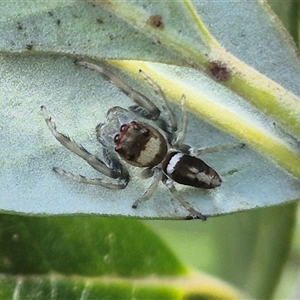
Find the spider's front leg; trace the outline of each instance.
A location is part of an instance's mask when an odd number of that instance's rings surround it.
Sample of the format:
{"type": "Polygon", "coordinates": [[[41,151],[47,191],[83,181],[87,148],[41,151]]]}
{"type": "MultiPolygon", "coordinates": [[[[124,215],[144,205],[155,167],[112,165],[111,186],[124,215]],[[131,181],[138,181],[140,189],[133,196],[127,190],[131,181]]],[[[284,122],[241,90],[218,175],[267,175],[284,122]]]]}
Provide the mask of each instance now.
{"type": "Polygon", "coordinates": [[[135,110],[148,119],[157,120],[160,114],[160,111],[156,105],[148,98],[144,95],[134,89],[121,79],[118,75],[107,69],[99,65],[85,61],[77,61],[76,64],[88,68],[92,69],[99,72],[104,75],[116,86],[122,91],[131,99],[137,104],[136,108],[134,105],[133,110],[135,110]]]}
{"type": "Polygon", "coordinates": [[[108,188],[115,189],[123,189],[127,186],[129,179],[129,175],[127,171],[116,158],[109,153],[108,150],[104,150],[104,155],[107,161],[107,164],[101,160],[96,156],[90,153],[83,147],[78,145],[67,136],[61,133],[56,130],[56,125],[48,114],[46,108],[43,106],[41,106],[41,112],[43,116],[48,127],[54,136],[63,146],[83,159],[91,166],[96,170],[112,179],[117,179],[117,181],[106,180],[101,178],[87,178],[81,175],[75,175],[62,169],[54,167],[53,170],[57,173],[66,176],[78,182],[89,184],[100,185],[108,188]]]}

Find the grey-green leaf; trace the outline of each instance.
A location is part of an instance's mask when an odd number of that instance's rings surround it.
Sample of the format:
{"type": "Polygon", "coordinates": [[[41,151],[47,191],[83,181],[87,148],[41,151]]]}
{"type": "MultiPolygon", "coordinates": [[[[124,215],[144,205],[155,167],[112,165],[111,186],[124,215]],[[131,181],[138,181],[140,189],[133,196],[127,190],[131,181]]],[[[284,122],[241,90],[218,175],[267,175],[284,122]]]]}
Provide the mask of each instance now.
{"type": "MultiPolygon", "coordinates": [[[[95,126],[104,120],[106,112],[110,107],[118,105],[125,107],[132,105],[132,101],[99,74],[74,65],[72,61],[82,55],[87,58],[108,59],[114,58],[151,60],[160,62],[184,65],[191,63],[191,51],[199,50],[199,55],[195,59],[195,67],[203,73],[189,67],[180,67],[131,61],[115,62],[111,61],[106,63],[135,88],[146,94],[159,106],[159,101],[138,75],[138,69],[143,67],[163,88],[180,122],[181,116],[179,101],[182,93],[187,94],[188,122],[187,143],[195,147],[201,147],[240,142],[245,142],[247,147],[204,156],[203,160],[219,172],[223,180],[222,186],[210,191],[178,186],[179,193],[198,210],[211,216],[278,204],[299,199],[299,146],[295,132],[299,123],[294,121],[298,118],[296,97],[289,90],[299,95],[299,61],[288,38],[265,7],[257,2],[239,3],[235,16],[235,24],[229,27],[231,15],[223,6],[185,2],[176,4],[186,8],[186,15],[197,12],[214,37],[230,51],[227,57],[223,52],[219,59],[230,58],[229,54],[235,54],[243,63],[235,60],[237,69],[229,69],[229,78],[220,82],[211,73],[223,65],[216,62],[207,66],[204,49],[207,45],[214,46],[214,41],[205,32],[198,19],[188,24],[198,24],[194,29],[208,44],[198,45],[199,40],[190,35],[183,36],[184,48],[175,47],[176,36],[182,34],[177,30],[173,31],[165,25],[163,34],[160,28],[139,27],[130,19],[126,19],[126,11],[120,11],[116,8],[98,7],[85,2],[37,2],[33,5],[23,6],[10,2],[4,3],[1,21],[4,39],[0,39],[0,48],[3,54],[0,59],[1,85],[1,112],[0,127],[1,147],[0,158],[2,194],[0,200],[0,210],[34,214],[73,214],[78,213],[129,216],[147,218],[183,218],[188,214],[171,196],[162,183],[152,199],[135,210],[131,208],[132,203],[143,194],[152,180],[140,180],[140,170],[131,170],[132,180],[126,189],[119,191],[81,184],[59,176],[51,171],[54,165],[75,173],[93,177],[101,176],[77,157],[65,149],[53,138],[39,112],[40,105],[45,105],[55,120],[59,130],[68,135],[93,153],[101,156],[101,150],[95,138],[95,126]],[[245,13],[251,11],[252,28],[247,27],[243,22],[245,13]],[[253,87],[253,77],[271,85],[253,87]],[[270,37],[275,46],[269,47],[270,40],[257,39],[257,33],[270,37]],[[282,107],[292,99],[288,115],[283,114],[282,107]],[[271,106],[264,96],[271,97],[275,95],[277,99],[271,106]],[[155,44],[161,31],[163,46],[155,44]],[[283,86],[276,95],[276,80],[283,86]],[[218,22],[213,22],[215,15],[223,26],[218,27],[218,22]],[[279,101],[283,91],[289,96],[279,101]],[[132,36],[139,36],[132,47],[132,36]],[[237,81],[243,90],[237,91],[237,81]],[[260,72],[254,72],[249,65],[253,66],[260,72]],[[256,21],[257,14],[264,22],[256,21]]],[[[176,20],[171,18],[172,9],[167,5],[165,9],[169,19],[176,20]]],[[[153,12],[162,3],[149,6],[153,12]]],[[[181,20],[179,12],[174,11],[180,25],[181,20]]]]}

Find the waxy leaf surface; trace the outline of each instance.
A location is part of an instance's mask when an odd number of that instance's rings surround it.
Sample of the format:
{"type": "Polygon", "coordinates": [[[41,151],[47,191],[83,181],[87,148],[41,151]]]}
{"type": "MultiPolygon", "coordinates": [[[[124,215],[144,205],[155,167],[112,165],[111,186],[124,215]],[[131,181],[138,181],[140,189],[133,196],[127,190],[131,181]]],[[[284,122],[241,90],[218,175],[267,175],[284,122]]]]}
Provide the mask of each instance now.
{"type": "Polygon", "coordinates": [[[148,187],[152,180],[140,180],[140,170],[130,168],[132,179],[127,188],[119,191],[81,184],[59,176],[50,170],[55,166],[90,177],[101,176],[76,156],[62,147],[52,136],[39,112],[40,105],[45,105],[57,123],[58,130],[68,135],[91,152],[101,156],[101,148],[96,140],[94,127],[105,119],[106,111],[113,106],[129,107],[133,102],[98,73],[75,65],[73,59],[105,60],[105,64],[136,89],[146,94],[159,106],[159,99],[137,73],[140,68],[162,86],[180,123],[181,118],[180,99],[183,93],[187,96],[188,122],[187,143],[196,148],[243,142],[246,148],[228,150],[200,157],[219,173],[223,180],[221,187],[209,191],[178,186],[179,193],[198,210],[210,216],[284,203],[298,199],[300,194],[299,131],[299,92],[300,66],[298,57],[289,37],[279,22],[264,3],[251,1],[238,3],[218,2],[177,2],[173,5],[158,3],[110,2],[35,2],[23,6],[13,2],[5,2],[2,9],[0,41],[1,105],[1,130],[0,173],[3,190],[0,200],[0,210],[30,214],[86,214],[119,215],[146,218],[184,218],[187,214],[161,183],[153,198],[133,211],[131,205],[148,187]],[[150,16],[162,15],[163,27],[151,26],[150,16]]]}

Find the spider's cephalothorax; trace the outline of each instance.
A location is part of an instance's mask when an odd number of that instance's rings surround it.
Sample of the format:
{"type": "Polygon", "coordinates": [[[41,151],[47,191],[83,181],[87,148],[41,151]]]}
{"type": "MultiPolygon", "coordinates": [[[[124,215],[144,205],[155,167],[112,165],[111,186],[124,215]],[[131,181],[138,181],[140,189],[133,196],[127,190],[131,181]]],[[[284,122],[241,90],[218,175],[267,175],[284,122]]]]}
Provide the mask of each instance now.
{"type": "Polygon", "coordinates": [[[159,86],[140,69],[140,73],[153,88],[161,100],[165,119],[160,116],[160,111],[152,101],[129,86],[115,74],[98,65],[86,62],[79,62],[79,64],[98,71],[105,75],[138,105],[130,107],[133,112],[117,106],[108,110],[106,122],[96,126],[97,139],[103,145],[103,161],[90,153],[83,147],[78,145],[68,137],[56,130],[56,125],[48,115],[45,107],[41,106],[41,111],[50,130],[57,140],[68,149],[87,161],[94,169],[107,176],[107,179],[99,178],[87,178],[81,175],[76,175],[58,168],[52,169],[58,173],[69,177],[79,182],[99,185],[113,189],[122,189],[126,187],[129,181],[129,175],[125,166],[121,163],[120,159],[133,166],[143,168],[142,174],[143,178],[153,177],[152,183],[142,196],[133,203],[132,207],[136,208],[138,204],[149,199],[152,195],[161,181],[167,186],[172,194],[185,208],[190,214],[187,219],[196,218],[205,220],[206,216],[193,208],[177,191],[174,182],[198,188],[209,189],[215,188],[221,184],[221,179],[217,172],[197,157],[202,154],[214,152],[235,147],[241,147],[245,144],[239,144],[223,146],[219,146],[196,150],[183,143],[185,138],[187,122],[184,100],[186,96],[182,96],[182,129],[177,135],[177,122],[173,113],[163,92],[159,86]],[[155,123],[150,126],[149,122],[139,121],[140,117],[151,120],[155,123]]]}
{"type": "Polygon", "coordinates": [[[167,152],[167,145],[164,138],[160,132],[153,127],[145,124],[134,121],[127,124],[123,124],[120,129],[119,133],[116,134],[114,138],[115,146],[115,150],[124,160],[133,165],[139,167],[152,167],[158,164],[162,161],[165,156],[167,152]]]}

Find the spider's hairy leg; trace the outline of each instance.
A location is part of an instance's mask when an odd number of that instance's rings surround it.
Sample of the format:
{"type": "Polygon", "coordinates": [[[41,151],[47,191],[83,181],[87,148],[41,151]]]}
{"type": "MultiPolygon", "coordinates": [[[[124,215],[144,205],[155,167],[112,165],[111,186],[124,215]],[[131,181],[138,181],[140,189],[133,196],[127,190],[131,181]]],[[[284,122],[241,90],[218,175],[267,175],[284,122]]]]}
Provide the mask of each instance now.
{"type": "Polygon", "coordinates": [[[186,96],[183,94],[181,98],[181,108],[182,114],[181,129],[179,133],[178,132],[177,137],[173,145],[176,148],[181,149],[182,146],[186,136],[187,126],[187,115],[186,108],[185,104],[186,96]]]}
{"type": "Polygon", "coordinates": [[[189,154],[193,156],[198,156],[210,153],[220,152],[221,151],[236,148],[241,148],[245,147],[245,144],[243,143],[236,143],[238,144],[221,145],[204,148],[197,149],[191,148],[189,150],[189,154]]]}
{"type": "Polygon", "coordinates": [[[163,110],[165,112],[168,119],[167,121],[168,123],[169,128],[170,127],[172,132],[175,132],[177,129],[177,123],[174,114],[169,105],[169,103],[163,91],[159,85],[148,76],[145,72],[140,69],[139,71],[140,75],[144,78],[153,89],[158,96],[160,97],[163,110]]]}
{"type": "Polygon", "coordinates": [[[56,124],[53,122],[51,117],[49,116],[45,107],[41,105],[41,112],[45,120],[48,127],[56,139],[65,147],[77,155],[82,158],[95,169],[101,173],[111,178],[119,178],[121,174],[121,170],[114,170],[110,168],[102,161],[97,157],[89,152],[83,147],[78,145],[67,136],[61,133],[56,130],[56,124]]]}
{"type": "Polygon", "coordinates": [[[79,61],[75,64],[82,66],[92,69],[99,72],[104,75],[116,86],[122,91],[131,99],[140,106],[140,107],[148,112],[153,120],[155,120],[159,117],[160,113],[160,111],[152,101],[144,95],[132,88],[117,75],[111,71],[99,65],[84,61],[79,61]]]}
{"type": "Polygon", "coordinates": [[[163,173],[160,168],[155,168],[154,170],[152,183],[151,184],[142,196],[133,203],[132,208],[137,208],[137,206],[141,203],[146,201],[151,198],[157,187],[162,178],[163,173]]]}
{"type": "Polygon", "coordinates": [[[55,167],[54,166],[53,171],[63,176],[65,176],[80,183],[90,184],[95,185],[99,185],[107,188],[114,189],[125,189],[128,183],[128,179],[124,178],[119,178],[117,182],[112,182],[105,180],[101,178],[88,178],[82,175],[78,174],[76,175],[70,172],[64,170],[60,168],[55,167]]]}
{"type": "Polygon", "coordinates": [[[186,218],[188,219],[195,219],[193,218],[199,219],[206,220],[207,217],[196,210],[179,194],[174,185],[171,179],[167,179],[164,183],[168,188],[176,200],[178,200],[183,207],[192,215],[188,217],[186,218]]]}
{"type": "MultiPolygon", "coordinates": [[[[112,170],[114,170],[119,173],[120,173],[121,170],[121,174],[124,168],[125,171],[125,169],[118,158],[115,152],[111,150],[110,150],[106,147],[103,146],[103,157],[104,161],[108,167],[112,170]]],[[[128,174],[127,170],[126,171],[128,174]]]]}

